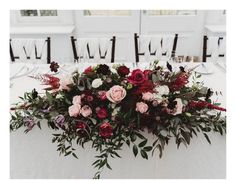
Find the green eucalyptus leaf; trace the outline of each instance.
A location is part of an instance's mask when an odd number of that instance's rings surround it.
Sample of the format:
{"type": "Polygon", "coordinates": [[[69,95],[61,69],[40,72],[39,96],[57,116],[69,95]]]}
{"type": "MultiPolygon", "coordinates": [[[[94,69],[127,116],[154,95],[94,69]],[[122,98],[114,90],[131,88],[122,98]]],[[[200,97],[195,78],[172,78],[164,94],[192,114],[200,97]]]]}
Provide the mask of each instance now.
{"type": "Polygon", "coordinates": [[[133,152],[135,157],[136,157],[138,153],[138,149],[136,145],[133,145],[133,152]]]}
{"type": "Polygon", "coordinates": [[[143,150],[141,150],[141,156],[146,159],[148,159],[148,157],[147,153],[143,150]]]}
{"type": "Polygon", "coordinates": [[[144,147],[146,145],[147,141],[147,139],[146,139],[140,143],[139,144],[138,146],[140,147],[144,147]]]}

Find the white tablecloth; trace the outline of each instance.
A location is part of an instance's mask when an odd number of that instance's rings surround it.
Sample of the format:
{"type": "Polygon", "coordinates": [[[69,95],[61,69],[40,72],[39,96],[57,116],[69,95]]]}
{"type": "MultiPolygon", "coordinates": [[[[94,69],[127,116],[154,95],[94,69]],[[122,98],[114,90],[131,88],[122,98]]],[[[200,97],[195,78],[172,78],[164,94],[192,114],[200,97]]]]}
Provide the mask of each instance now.
{"type": "MultiPolygon", "coordinates": [[[[132,152],[132,148],[124,147],[120,154],[122,158],[110,159],[110,164],[113,169],[112,171],[105,169],[102,174],[102,178],[225,178],[226,170],[226,146],[225,137],[218,134],[209,134],[213,145],[209,145],[202,135],[193,138],[188,148],[181,146],[178,151],[173,140],[165,149],[163,156],[160,160],[157,154],[149,157],[148,161],[139,156],[135,158],[132,152]]],[[[96,152],[88,146],[86,149],[78,148],[79,160],[72,157],[67,157],[59,156],[57,151],[56,144],[52,144],[51,141],[53,131],[49,129],[43,124],[43,131],[37,128],[25,135],[22,129],[10,134],[10,157],[10,170],[11,178],[92,178],[95,171],[91,165],[95,158],[96,152]]],[[[215,73],[208,75],[202,75],[201,78],[207,86],[222,92],[223,96],[213,97],[213,99],[222,103],[222,107],[226,105],[226,74],[220,67],[210,63],[206,63],[215,73]]],[[[26,76],[12,80],[13,85],[10,90],[10,102],[14,103],[18,101],[18,96],[22,96],[24,92],[31,91],[34,87],[37,91],[42,92],[42,85],[36,80],[26,76]]],[[[24,66],[31,67],[35,66],[39,67],[35,73],[39,72],[44,73],[49,72],[49,65],[43,64],[38,64],[34,65],[19,63],[15,63],[10,65],[11,71],[11,76],[24,66]]],[[[63,64],[64,74],[77,68],[81,71],[88,66],[94,64],[63,64]]],[[[181,66],[194,67],[198,63],[185,63],[183,64],[173,64],[173,67],[181,66]]],[[[145,63],[143,63],[138,66],[143,69],[149,65],[145,63]]],[[[133,63],[127,63],[125,64],[133,69],[133,63]]],[[[147,135],[152,142],[153,138],[152,135],[147,135]]],[[[161,64],[166,65],[162,61],[161,64]]]]}

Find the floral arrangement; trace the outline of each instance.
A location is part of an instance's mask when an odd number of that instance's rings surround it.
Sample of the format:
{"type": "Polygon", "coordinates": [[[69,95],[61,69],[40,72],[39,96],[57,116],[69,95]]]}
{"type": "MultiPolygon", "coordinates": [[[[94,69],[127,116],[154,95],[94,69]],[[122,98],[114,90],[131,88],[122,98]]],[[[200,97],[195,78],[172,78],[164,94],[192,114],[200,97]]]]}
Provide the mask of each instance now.
{"type": "MultiPolygon", "coordinates": [[[[191,138],[198,133],[203,133],[207,141],[211,143],[207,133],[211,131],[218,132],[222,135],[226,132],[226,117],[221,115],[221,111],[227,111],[209,98],[216,92],[211,89],[204,86],[203,82],[198,81],[201,75],[194,73],[193,69],[186,69],[181,66],[178,71],[173,71],[171,66],[168,62],[166,68],[159,66],[158,61],[154,61],[148,70],[135,69],[131,73],[129,68],[123,65],[115,65],[111,68],[104,64],[86,68],[83,73],[74,72],[69,76],[65,76],[62,78],[57,77],[57,74],[44,74],[31,77],[41,81],[45,86],[45,93],[41,96],[35,89],[31,92],[26,93],[21,97],[22,101],[11,108],[11,114],[10,129],[13,131],[23,126],[26,128],[25,132],[30,132],[36,125],[41,129],[40,121],[46,121],[49,127],[58,132],[53,135],[52,142],[57,144],[57,151],[66,156],[71,155],[78,159],[74,145],[77,144],[83,147],[85,143],[92,142],[92,147],[100,153],[94,157],[97,158],[92,165],[99,170],[93,178],[99,178],[104,167],[112,169],[109,163],[108,158],[120,157],[119,152],[124,145],[131,147],[135,157],[139,154],[147,160],[150,152],[158,151],[160,159],[164,148],[168,143],[171,138],[174,138],[178,148],[182,143],[186,146],[190,144],[191,138]],[[154,134],[155,139],[153,142],[149,142],[145,135],[144,131],[154,134]]],[[[50,66],[52,72],[58,72],[59,65],[53,62],[50,66]]]]}

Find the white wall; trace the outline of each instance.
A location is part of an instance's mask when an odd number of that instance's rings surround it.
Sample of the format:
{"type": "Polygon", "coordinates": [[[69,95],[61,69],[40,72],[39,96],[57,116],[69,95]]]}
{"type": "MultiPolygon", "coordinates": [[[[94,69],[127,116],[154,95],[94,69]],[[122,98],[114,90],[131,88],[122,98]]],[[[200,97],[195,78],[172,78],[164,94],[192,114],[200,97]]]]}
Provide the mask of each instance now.
{"type": "MultiPolygon", "coordinates": [[[[134,54],[133,33],[140,30],[139,23],[140,22],[134,19],[129,21],[123,19],[123,21],[118,21],[113,18],[101,18],[94,21],[88,21],[85,19],[81,19],[81,11],[70,11],[60,11],[60,20],[54,23],[50,22],[21,22],[17,15],[17,11],[11,11],[10,16],[10,28],[19,27],[40,26],[46,26],[50,25],[59,26],[74,26],[76,30],[68,34],[47,34],[52,37],[52,59],[59,62],[70,62],[73,60],[73,56],[71,48],[70,36],[73,35],[77,36],[94,34],[103,35],[117,35],[116,58],[117,61],[130,61],[134,60],[134,54]]],[[[201,56],[202,52],[202,36],[207,33],[204,28],[205,25],[225,25],[226,21],[225,15],[222,14],[223,10],[218,10],[202,11],[202,10],[197,12],[200,16],[197,20],[187,21],[185,22],[184,18],[177,21],[170,17],[159,21],[155,19],[149,25],[145,25],[146,30],[148,28],[151,33],[159,33],[168,32],[179,33],[180,35],[179,41],[177,47],[177,54],[182,55],[190,55],[201,56]]],[[[20,34],[13,32],[10,37],[45,37],[44,33],[40,34],[30,33],[20,34]]],[[[136,13],[139,11],[133,11],[136,13]]]]}

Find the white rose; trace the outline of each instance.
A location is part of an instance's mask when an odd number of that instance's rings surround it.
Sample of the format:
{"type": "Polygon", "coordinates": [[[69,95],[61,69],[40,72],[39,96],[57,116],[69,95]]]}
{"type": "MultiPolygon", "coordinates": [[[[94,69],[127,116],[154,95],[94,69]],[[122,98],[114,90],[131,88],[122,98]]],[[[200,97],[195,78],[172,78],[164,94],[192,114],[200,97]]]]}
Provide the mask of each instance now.
{"type": "Polygon", "coordinates": [[[163,97],[159,94],[152,94],[154,95],[153,99],[157,101],[159,103],[161,103],[163,99],[163,97]]]}
{"type": "Polygon", "coordinates": [[[168,86],[164,85],[163,86],[159,86],[155,88],[155,90],[158,94],[163,95],[168,95],[169,94],[169,90],[168,86]]]}
{"type": "Polygon", "coordinates": [[[95,79],[94,79],[92,83],[92,87],[95,88],[96,88],[100,87],[103,83],[101,79],[99,78],[95,79]]]}

